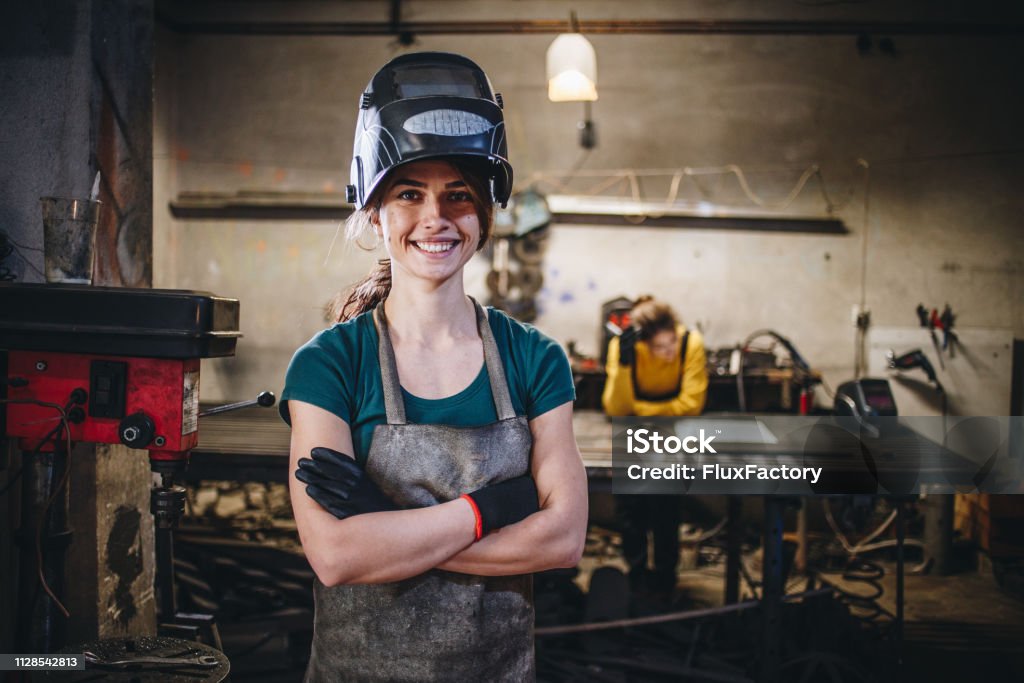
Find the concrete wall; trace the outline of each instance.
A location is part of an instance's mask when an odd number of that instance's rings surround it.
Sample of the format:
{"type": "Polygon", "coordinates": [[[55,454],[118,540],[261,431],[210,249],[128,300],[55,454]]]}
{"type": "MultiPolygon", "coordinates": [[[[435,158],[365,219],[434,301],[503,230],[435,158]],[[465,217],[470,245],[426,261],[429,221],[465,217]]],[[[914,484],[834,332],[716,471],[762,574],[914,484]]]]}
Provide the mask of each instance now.
{"type": "MultiPolygon", "coordinates": [[[[1024,52],[1018,35],[891,35],[893,50],[882,52],[877,34],[863,54],[854,35],[591,35],[598,57],[600,100],[593,106],[600,146],[582,161],[582,170],[742,166],[755,193],[773,201],[785,197],[806,168],[818,163],[836,216],[851,230],[845,237],[705,230],[554,226],[546,256],[539,326],[560,341],[577,340],[581,349],[595,354],[599,303],[620,294],[656,293],[674,304],[688,324],[702,326],[710,347],[735,344],[753,330],[769,326],[788,336],[833,385],[852,376],[855,338],[850,312],[863,293],[875,326],[913,326],[915,305],[952,306],[962,328],[1006,329],[1024,336],[1024,234],[1020,229],[1024,167],[1018,129],[1024,110],[1018,70],[1024,52]]],[[[375,69],[403,49],[390,37],[212,35],[164,30],[158,34],[155,166],[155,285],[205,289],[241,299],[243,338],[237,357],[205,363],[203,400],[245,398],[264,388],[279,389],[291,351],[323,326],[320,307],[333,292],[363,276],[376,256],[336,247],[327,259],[336,226],[330,222],[174,220],[165,203],[180,191],[230,192],[247,189],[340,192],[346,184],[358,94],[375,69]]],[[[852,21],[1020,21],[1018,9],[937,8],[931,3],[809,5],[759,2],[503,3],[406,2],[410,22],[562,18],[575,8],[582,19],[734,19],[852,21]]],[[[413,48],[459,51],[479,61],[505,99],[511,153],[520,190],[539,172],[565,170],[581,161],[575,130],[581,106],[547,102],[544,57],[551,35],[420,36],[413,48]]],[[[333,5],[254,6],[244,15],[233,2],[192,9],[194,16],[318,20],[385,21],[388,2],[333,5]]],[[[715,205],[752,208],[732,176],[705,177],[702,190],[715,205]]],[[[829,205],[813,178],[787,213],[824,216],[829,205]]],[[[483,297],[486,264],[478,261],[468,272],[468,291],[483,297]]],[[[650,199],[665,196],[667,177],[644,184],[650,199]]],[[[684,182],[681,197],[700,198],[698,186],[684,182]]]]}
{"type": "Polygon", "coordinates": [[[0,176],[0,228],[22,247],[2,264],[20,281],[43,282],[42,225],[39,197],[52,195],[80,197],[89,195],[95,172],[92,162],[91,120],[88,113],[92,84],[90,76],[90,39],[91,9],[88,3],[53,2],[34,4],[5,4],[0,17],[0,86],[4,95],[0,99],[0,176]]]}

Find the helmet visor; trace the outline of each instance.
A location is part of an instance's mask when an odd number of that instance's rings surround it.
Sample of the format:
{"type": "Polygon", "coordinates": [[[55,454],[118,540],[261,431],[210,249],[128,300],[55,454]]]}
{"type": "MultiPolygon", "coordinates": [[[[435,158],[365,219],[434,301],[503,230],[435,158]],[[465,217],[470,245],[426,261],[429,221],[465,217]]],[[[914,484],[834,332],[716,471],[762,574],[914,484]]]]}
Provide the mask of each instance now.
{"type": "Polygon", "coordinates": [[[393,73],[395,95],[401,99],[428,96],[447,96],[477,98],[486,97],[474,72],[467,68],[453,68],[448,65],[441,67],[429,65],[407,65],[395,69],[393,73]]]}

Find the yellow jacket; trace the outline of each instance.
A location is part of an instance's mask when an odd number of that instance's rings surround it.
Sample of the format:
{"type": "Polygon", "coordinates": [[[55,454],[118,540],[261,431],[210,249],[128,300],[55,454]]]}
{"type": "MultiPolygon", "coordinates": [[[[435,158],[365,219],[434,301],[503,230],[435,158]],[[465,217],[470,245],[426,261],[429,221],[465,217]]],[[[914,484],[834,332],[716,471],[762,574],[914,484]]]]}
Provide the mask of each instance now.
{"type": "Polygon", "coordinates": [[[651,401],[637,398],[633,380],[632,368],[619,365],[620,350],[618,337],[613,337],[609,343],[606,367],[607,377],[602,399],[605,412],[611,416],[678,416],[699,415],[704,407],[708,384],[705,351],[701,334],[695,330],[689,332],[685,362],[680,358],[682,340],[686,332],[686,327],[680,324],[677,328],[678,340],[673,361],[665,361],[654,356],[646,342],[638,341],[635,346],[636,380],[642,396],[657,396],[672,392],[681,384],[678,394],[666,400],[651,401]]]}

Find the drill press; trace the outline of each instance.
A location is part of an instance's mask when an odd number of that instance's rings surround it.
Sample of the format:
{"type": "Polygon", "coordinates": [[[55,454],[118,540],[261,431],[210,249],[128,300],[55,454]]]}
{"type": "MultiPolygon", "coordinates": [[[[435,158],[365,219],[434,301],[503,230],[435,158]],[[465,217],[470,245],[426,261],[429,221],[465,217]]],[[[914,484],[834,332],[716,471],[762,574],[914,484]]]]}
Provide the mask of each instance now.
{"type": "MultiPolygon", "coordinates": [[[[194,291],[0,283],[0,349],[6,350],[5,394],[6,416],[5,436],[17,438],[24,455],[18,626],[21,652],[51,652],[64,644],[60,598],[64,576],[64,555],[72,535],[67,526],[67,462],[71,442],[118,444],[148,450],[151,470],[160,477],[151,487],[151,511],[155,519],[158,618],[163,632],[174,632],[176,626],[194,629],[203,623],[212,627],[211,617],[178,614],[174,593],[172,533],[184,511],[185,489],[175,483],[186,469],[189,452],[198,442],[200,358],[233,356],[239,333],[239,301],[194,291]],[[49,599],[37,600],[37,572],[49,599]]],[[[217,412],[255,405],[272,406],[275,396],[266,391],[257,399],[212,409],[217,412]]]]}

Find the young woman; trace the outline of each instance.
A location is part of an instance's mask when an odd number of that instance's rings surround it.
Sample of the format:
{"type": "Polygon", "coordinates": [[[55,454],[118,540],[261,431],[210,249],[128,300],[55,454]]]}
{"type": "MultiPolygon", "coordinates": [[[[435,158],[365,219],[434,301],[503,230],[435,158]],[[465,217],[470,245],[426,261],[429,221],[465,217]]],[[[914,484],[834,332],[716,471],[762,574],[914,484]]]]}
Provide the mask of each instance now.
{"type": "Polygon", "coordinates": [[[521,681],[534,679],[532,571],[575,566],[582,552],[587,516],[586,479],[572,429],[573,382],[565,354],[553,340],[495,310],[485,309],[464,293],[463,268],[490,234],[494,203],[506,202],[511,185],[500,106],[483,72],[469,59],[441,53],[416,53],[394,59],[375,76],[362,97],[350,194],[358,210],[349,221],[350,237],[366,229],[378,235],[389,258],[343,302],[342,322],[318,334],[295,353],[287,374],[281,413],[292,424],[292,502],[303,548],[315,572],[315,632],[306,681],[521,681]]]}
{"type": "MultiPolygon", "coordinates": [[[[650,296],[642,296],[636,302],[630,314],[631,325],[621,336],[610,339],[606,367],[607,377],[602,399],[606,413],[612,416],[676,416],[699,415],[704,408],[708,384],[705,353],[701,334],[682,325],[669,305],[650,296]]],[[[623,537],[623,551],[630,570],[629,578],[632,590],[663,600],[669,599],[675,587],[680,546],[678,536],[680,520],[679,500],[676,496],[656,495],[621,495],[616,497],[623,537]],[[648,572],[648,530],[654,534],[654,571],[648,572]]]]}
{"type": "Polygon", "coordinates": [[[602,398],[606,413],[612,416],[677,416],[698,415],[703,411],[708,385],[705,350],[702,337],[698,331],[685,329],[669,305],[646,294],[637,299],[630,314],[631,327],[610,341],[606,366],[607,378],[602,398]]]}

